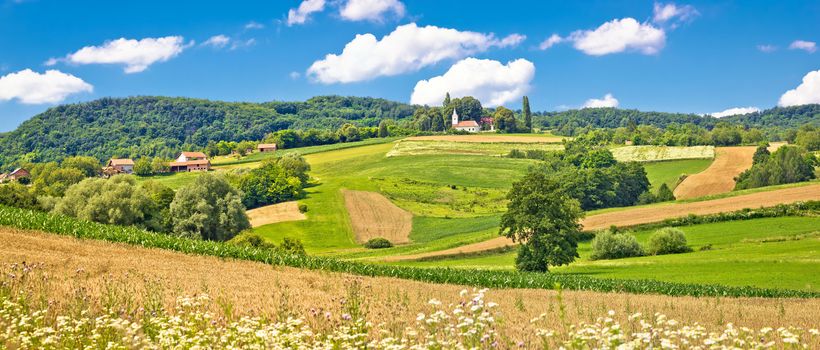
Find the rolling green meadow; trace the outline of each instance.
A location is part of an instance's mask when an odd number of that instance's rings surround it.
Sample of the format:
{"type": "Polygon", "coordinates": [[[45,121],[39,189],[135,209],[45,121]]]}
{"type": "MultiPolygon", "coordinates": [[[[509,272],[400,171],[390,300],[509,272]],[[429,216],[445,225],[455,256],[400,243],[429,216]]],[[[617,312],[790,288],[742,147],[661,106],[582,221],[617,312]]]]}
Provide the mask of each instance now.
{"type": "MultiPolygon", "coordinates": [[[[277,152],[277,156],[293,152],[301,153],[311,166],[312,181],[300,203],[308,207],[307,220],[275,223],[255,228],[255,232],[274,242],[280,242],[285,238],[298,238],[310,254],[373,263],[424,268],[433,267],[471,268],[494,270],[510,270],[514,268],[515,251],[510,249],[430,260],[383,262],[386,257],[432,252],[484,241],[497,237],[499,220],[506,207],[506,192],[514,181],[523,176],[535,160],[498,157],[514,147],[555,147],[555,144],[519,144],[501,143],[504,147],[478,145],[475,153],[457,151],[476,144],[439,141],[404,141],[375,139],[351,144],[308,147],[277,152]],[[409,243],[385,249],[368,250],[356,243],[342,193],[343,189],[379,192],[401,208],[414,214],[409,243]],[[417,149],[420,142],[427,148],[458,150],[451,152],[406,152],[408,144],[417,149]]],[[[781,217],[697,225],[682,227],[694,252],[683,254],[610,260],[590,261],[590,242],[582,242],[579,247],[580,259],[570,265],[554,268],[554,273],[620,279],[652,279],[672,282],[704,283],[820,291],[820,279],[810,272],[817,270],[820,241],[817,234],[820,217],[781,217]],[[699,250],[710,244],[711,250],[699,250]]],[[[710,166],[712,159],[679,159],[643,163],[653,189],[665,183],[673,189],[682,175],[698,173],[710,166]]],[[[255,166],[270,154],[253,153],[246,158],[214,161],[214,168],[219,171],[255,166]]],[[[176,189],[192,180],[197,173],[152,177],[176,189]]],[[[652,231],[635,232],[638,242],[645,243],[652,231]]],[[[587,213],[593,214],[623,210],[625,208],[610,208],[587,213]]],[[[737,191],[724,197],[751,191],[737,191]]]]}

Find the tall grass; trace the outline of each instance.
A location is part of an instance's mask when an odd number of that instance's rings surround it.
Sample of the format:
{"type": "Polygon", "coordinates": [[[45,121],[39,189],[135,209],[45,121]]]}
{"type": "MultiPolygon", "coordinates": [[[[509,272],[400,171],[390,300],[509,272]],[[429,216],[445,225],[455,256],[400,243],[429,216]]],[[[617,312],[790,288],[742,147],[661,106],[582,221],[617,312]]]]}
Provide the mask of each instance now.
{"type": "Polygon", "coordinates": [[[354,274],[364,276],[375,276],[392,277],[434,283],[442,283],[494,288],[527,288],[552,289],[558,282],[564,289],[628,293],[701,296],[754,297],[785,297],[808,298],[820,297],[820,293],[804,291],[714,285],[674,283],[651,280],[624,280],[591,278],[583,275],[452,269],[442,268],[429,269],[368,264],[327,258],[284,254],[268,250],[209,241],[194,240],[140,230],[136,228],[108,225],[84,221],[69,217],[10,207],[0,206],[0,225],[30,230],[37,230],[84,239],[94,239],[153,248],[167,249],[189,254],[210,256],[259,262],[272,265],[354,274]]]}

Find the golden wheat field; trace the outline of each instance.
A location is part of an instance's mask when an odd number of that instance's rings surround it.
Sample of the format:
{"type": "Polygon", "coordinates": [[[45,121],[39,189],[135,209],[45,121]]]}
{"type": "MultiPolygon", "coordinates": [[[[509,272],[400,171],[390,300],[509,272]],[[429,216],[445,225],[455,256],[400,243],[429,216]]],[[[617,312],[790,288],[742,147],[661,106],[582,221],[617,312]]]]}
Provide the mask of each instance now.
{"type": "MultiPolygon", "coordinates": [[[[390,329],[401,329],[412,324],[420,311],[427,310],[430,299],[440,300],[444,304],[457,302],[460,291],[468,287],[453,285],[430,284],[389,278],[369,278],[341,274],[272,267],[264,264],[187,255],[169,251],[150,249],[96,241],[85,241],[37,232],[0,229],[0,261],[5,273],[10,264],[43,264],[42,273],[48,276],[40,287],[48,295],[52,310],[69,309],[79,293],[86,297],[82,300],[110,300],[118,297],[116,305],[136,307],[149,296],[171,306],[177,296],[207,293],[216,301],[213,312],[224,317],[260,315],[275,319],[284,315],[298,315],[311,320],[310,315],[326,315],[337,318],[352,285],[362,291],[366,318],[375,323],[384,324],[390,329]]],[[[732,322],[735,326],[760,327],[796,326],[816,329],[820,313],[820,299],[703,298],[565,291],[561,293],[545,290],[489,290],[486,299],[498,303],[499,333],[514,338],[525,339],[533,334],[529,321],[543,313],[548,327],[560,327],[562,321],[558,314],[564,309],[566,322],[589,322],[613,309],[617,318],[625,320],[628,315],[638,312],[649,315],[659,312],[680,322],[701,324],[705,326],[721,326],[732,322]]],[[[314,327],[322,328],[318,321],[314,327]]]]}

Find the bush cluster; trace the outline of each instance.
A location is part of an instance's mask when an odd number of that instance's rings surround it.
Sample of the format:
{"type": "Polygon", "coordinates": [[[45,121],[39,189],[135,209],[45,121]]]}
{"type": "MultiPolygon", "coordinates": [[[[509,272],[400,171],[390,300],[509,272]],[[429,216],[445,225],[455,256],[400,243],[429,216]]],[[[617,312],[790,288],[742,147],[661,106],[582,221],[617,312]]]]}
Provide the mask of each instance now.
{"type": "Polygon", "coordinates": [[[645,255],[644,250],[633,235],[628,233],[617,233],[610,230],[605,230],[596,234],[591,243],[593,252],[590,258],[591,260],[612,259],[616,259],[641,256],[645,255]]]}
{"type": "Polygon", "coordinates": [[[668,228],[662,228],[656,231],[650,236],[647,249],[648,253],[654,255],[674,254],[690,252],[693,250],[687,245],[687,241],[683,231],[676,228],[666,227],[668,228]]]}
{"type": "Polygon", "coordinates": [[[366,248],[371,249],[380,249],[393,247],[393,244],[388,240],[384,238],[378,237],[377,238],[373,238],[367,241],[364,245],[366,248]]]}

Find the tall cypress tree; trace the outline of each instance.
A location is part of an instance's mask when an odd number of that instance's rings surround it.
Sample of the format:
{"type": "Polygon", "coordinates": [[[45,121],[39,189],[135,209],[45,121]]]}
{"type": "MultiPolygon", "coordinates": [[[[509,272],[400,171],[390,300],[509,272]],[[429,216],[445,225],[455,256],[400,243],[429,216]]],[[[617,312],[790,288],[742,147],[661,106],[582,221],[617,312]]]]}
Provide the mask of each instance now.
{"type": "Polygon", "coordinates": [[[446,108],[447,107],[449,106],[451,102],[451,98],[449,92],[447,92],[442,106],[446,108]]]}
{"type": "Polygon", "coordinates": [[[525,126],[529,132],[532,132],[532,117],[528,98],[527,96],[523,96],[523,110],[525,126]]]}

